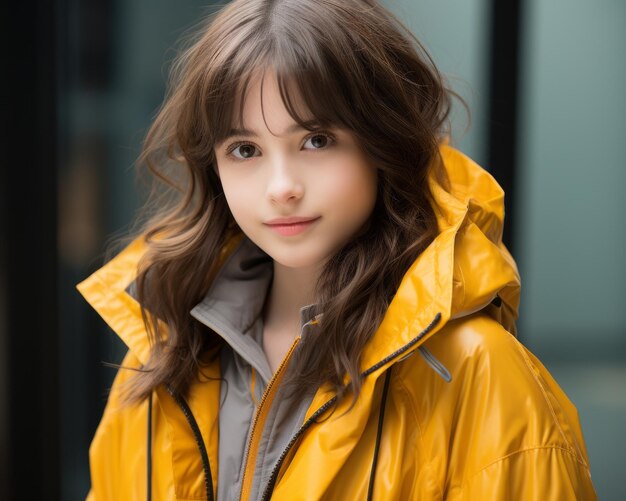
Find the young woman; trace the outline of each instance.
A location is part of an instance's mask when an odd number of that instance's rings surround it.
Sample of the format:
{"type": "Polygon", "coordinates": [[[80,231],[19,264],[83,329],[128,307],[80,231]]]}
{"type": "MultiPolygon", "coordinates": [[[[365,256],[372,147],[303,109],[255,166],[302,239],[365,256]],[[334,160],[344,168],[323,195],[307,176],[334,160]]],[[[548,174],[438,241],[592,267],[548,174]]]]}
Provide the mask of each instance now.
{"type": "Polygon", "coordinates": [[[202,30],[176,61],[167,98],[147,136],[141,160],[167,187],[155,199],[156,212],[126,249],[77,287],[128,346],[90,451],[92,483],[89,499],[348,500],[519,500],[596,499],[576,409],[537,359],[514,338],[520,279],[514,262],[502,243],[503,192],[490,175],[446,142],[450,92],[421,46],[395,18],[374,0],[236,0],[226,7],[202,30]]]}

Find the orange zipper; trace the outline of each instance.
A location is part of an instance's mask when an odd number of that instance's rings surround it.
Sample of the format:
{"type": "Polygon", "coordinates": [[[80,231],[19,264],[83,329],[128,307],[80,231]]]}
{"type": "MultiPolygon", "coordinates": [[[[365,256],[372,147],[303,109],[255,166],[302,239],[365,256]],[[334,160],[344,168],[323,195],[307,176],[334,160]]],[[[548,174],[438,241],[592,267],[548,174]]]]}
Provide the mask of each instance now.
{"type": "Polygon", "coordinates": [[[271,405],[281,381],[286,367],[292,353],[300,340],[300,337],[297,337],[270,381],[263,395],[260,403],[255,414],[248,444],[245,462],[245,466],[240,497],[241,501],[248,500],[250,496],[256,464],[256,459],[263,430],[271,405]]]}

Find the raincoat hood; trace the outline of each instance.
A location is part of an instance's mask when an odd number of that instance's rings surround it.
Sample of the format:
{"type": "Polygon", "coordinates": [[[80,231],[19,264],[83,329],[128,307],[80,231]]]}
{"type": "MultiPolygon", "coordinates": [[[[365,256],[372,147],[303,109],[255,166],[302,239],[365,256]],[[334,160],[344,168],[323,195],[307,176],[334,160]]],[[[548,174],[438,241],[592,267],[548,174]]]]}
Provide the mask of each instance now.
{"type": "Polygon", "coordinates": [[[422,332],[419,341],[423,342],[443,327],[449,320],[463,317],[482,310],[497,321],[510,333],[515,334],[520,294],[520,280],[517,266],[502,241],[504,217],[504,192],[491,175],[463,153],[447,145],[441,145],[440,152],[450,188],[443,188],[432,175],[429,179],[439,231],[438,235],[406,272],[379,329],[364,349],[362,360],[362,370],[367,371],[386,354],[388,356],[410,344],[416,332],[422,332]]]}
{"type": "MultiPolygon", "coordinates": [[[[446,171],[450,180],[450,192],[431,180],[431,186],[434,196],[440,234],[438,238],[444,241],[444,248],[449,245],[448,238],[453,238],[453,243],[445,252],[453,251],[451,256],[441,256],[442,260],[451,259],[442,265],[451,276],[451,283],[442,284],[441,292],[450,294],[449,318],[458,318],[483,309],[493,304],[499,310],[496,314],[492,308],[489,312],[511,333],[515,335],[520,293],[520,277],[515,262],[502,242],[504,218],[504,192],[491,175],[462,153],[448,146],[443,146],[441,152],[446,171]]],[[[447,304],[442,306],[442,311],[448,311],[447,304]]]]}

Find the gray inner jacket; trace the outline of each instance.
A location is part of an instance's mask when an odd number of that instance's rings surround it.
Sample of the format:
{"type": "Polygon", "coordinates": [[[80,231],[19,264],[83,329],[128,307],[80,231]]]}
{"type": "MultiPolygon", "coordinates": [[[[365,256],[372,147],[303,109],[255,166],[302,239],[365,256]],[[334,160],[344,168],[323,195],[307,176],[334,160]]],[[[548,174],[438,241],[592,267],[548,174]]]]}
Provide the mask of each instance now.
{"type": "MultiPolygon", "coordinates": [[[[191,310],[191,315],[223,338],[226,342],[220,353],[221,372],[222,376],[219,419],[218,486],[217,499],[222,501],[239,499],[242,482],[246,449],[256,407],[273,375],[263,348],[263,307],[273,276],[273,260],[245,236],[238,247],[233,251],[220,270],[203,300],[191,310]],[[256,380],[253,393],[252,386],[252,370],[256,371],[256,380]]],[[[260,498],[279,458],[291,438],[302,424],[314,394],[299,394],[288,399],[280,387],[271,407],[262,435],[255,470],[250,499],[260,498]]],[[[296,350],[312,339],[316,326],[310,322],[321,313],[317,304],[311,304],[300,309],[301,340],[296,350]]]]}

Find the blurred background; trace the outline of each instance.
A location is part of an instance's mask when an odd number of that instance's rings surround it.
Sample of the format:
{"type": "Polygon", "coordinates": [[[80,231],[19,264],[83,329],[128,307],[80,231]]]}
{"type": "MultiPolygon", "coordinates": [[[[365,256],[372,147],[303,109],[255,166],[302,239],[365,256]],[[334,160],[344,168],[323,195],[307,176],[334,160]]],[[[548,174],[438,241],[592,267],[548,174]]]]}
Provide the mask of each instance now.
{"type": "MultiPolygon", "coordinates": [[[[79,296],[74,286],[103,264],[105,247],[111,236],[127,229],[141,201],[133,167],[142,138],[162,99],[168,64],[175,55],[174,44],[198,19],[215,9],[213,2],[189,0],[40,0],[33,2],[2,2],[0,19],[5,52],[1,139],[3,156],[0,187],[0,499],[84,499],[89,487],[88,448],[103,409],[114,372],[101,362],[120,362],[126,348],[79,296]]],[[[460,106],[454,117],[454,143],[493,173],[507,193],[507,243],[518,261],[523,283],[519,337],[540,358],[578,408],[589,453],[594,484],[601,500],[623,500],[622,478],[626,457],[626,310],[623,304],[626,279],[626,198],[622,195],[626,184],[626,3],[622,0],[508,0],[386,0],[386,4],[415,32],[472,110],[469,124],[460,106]]]]}

